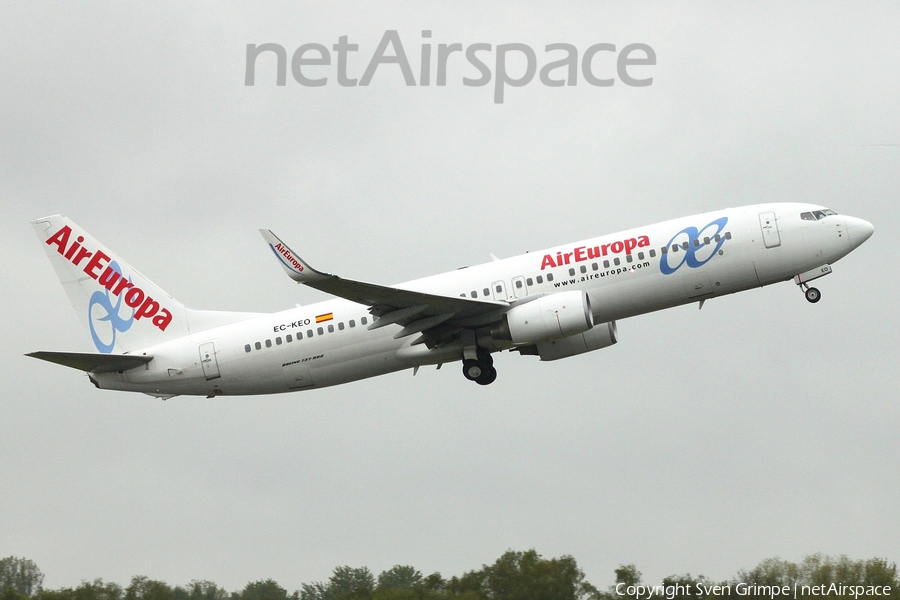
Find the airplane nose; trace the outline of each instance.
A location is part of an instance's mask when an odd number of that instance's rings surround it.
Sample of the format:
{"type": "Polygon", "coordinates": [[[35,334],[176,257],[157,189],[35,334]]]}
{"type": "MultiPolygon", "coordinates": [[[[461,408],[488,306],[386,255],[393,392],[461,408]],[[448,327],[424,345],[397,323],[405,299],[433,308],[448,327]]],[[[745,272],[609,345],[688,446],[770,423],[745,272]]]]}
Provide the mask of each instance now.
{"type": "Polygon", "coordinates": [[[855,249],[867,240],[874,232],[874,226],[869,222],[859,218],[853,217],[846,217],[846,221],[851,248],[855,249]]]}

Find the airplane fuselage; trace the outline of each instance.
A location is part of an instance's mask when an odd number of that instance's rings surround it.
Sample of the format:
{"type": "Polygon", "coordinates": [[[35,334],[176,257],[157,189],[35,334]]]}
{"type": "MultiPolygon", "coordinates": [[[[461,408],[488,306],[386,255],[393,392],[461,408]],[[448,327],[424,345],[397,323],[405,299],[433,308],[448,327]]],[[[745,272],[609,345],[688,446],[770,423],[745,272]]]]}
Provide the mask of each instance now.
{"type": "MultiPolygon", "coordinates": [[[[501,302],[513,307],[548,295],[575,290],[586,291],[595,327],[634,316],[780,282],[817,269],[827,269],[870,236],[872,226],[862,220],[830,213],[817,218],[802,217],[827,210],[815,205],[779,203],[755,205],[700,214],[542,250],[403,283],[392,287],[432,294],[501,302]]],[[[374,320],[367,306],[342,299],[334,299],[270,314],[261,315],[166,341],[134,353],[153,356],[145,366],[118,372],[90,374],[99,388],[145,392],[156,396],[268,394],[324,387],[424,365],[449,363],[463,358],[463,346],[453,343],[430,347],[409,334],[395,340],[400,324],[372,328],[374,320]]],[[[497,333],[496,323],[504,309],[481,316],[470,323],[479,347],[491,352],[521,346],[497,333]]]]}

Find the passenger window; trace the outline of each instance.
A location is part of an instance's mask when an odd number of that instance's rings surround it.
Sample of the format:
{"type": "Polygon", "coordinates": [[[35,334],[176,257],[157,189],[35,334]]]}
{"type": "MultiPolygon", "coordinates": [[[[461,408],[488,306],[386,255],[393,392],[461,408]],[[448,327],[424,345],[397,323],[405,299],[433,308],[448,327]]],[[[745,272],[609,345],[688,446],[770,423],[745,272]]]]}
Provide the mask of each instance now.
{"type": "Polygon", "coordinates": [[[465,298],[466,296],[466,294],[465,293],[461,293],[460,296],[460,297],[465,298]]]}
{"type": "Polygon", "coordinates": [[[645,256],[643,251],[638,253],[638,258],[639,260],[643,260],[645,256]]]}
{"type": "Polygon", "coordinates": [[[260,342],[256,342],[255,344],[255,348],[256,350],[260,350],[261,348],[261,344],[260,342]]]}
{"type": "Polygon", "coordinates": [[[302,339],[303,338],[303,334],[302,331],[298,331],[296,335],[296,338],[298,341],[302,339]]]}
{"type": "Polygon", "coordinates": [[[362,317],[361,320],[360,319],[362,325],[366,325],[367,323],[367,319],[366,317],[362,317]]]}
{"type": "Polygon", "coordinates": [[[265,345],[267,348],[271,348],[272,347],[272,343],[270,339],[266,339],[268,340],[265,340],[265,345]]]}
{"type": "Polygon", "coordinates": [[[349,326],[350,328],[354,328],[355,326],[355,320],[351,319],[349,322],[349,326]]]}
{"type": "Polygon", "coordinates": [[[533,281],[530,277],[526,279],[526,285],[531,286],[533,285],[533,281]]]}
{"type": "Polygon", "coordinates": [[[343,322],[339,322],[341,323],[338,323],[338,329],[342,331],[344,328],[345,327],[343,322]]]}
{"type": "Polygon", "coordinates": [[[574,276],[575,274],[575,270],[574,268],[570,268],[569,270],[569,274],[570,276],[574,276]]]}
{"type": "Polygon", "coordinates": [[[334,326],[333,324],[329,324],[327,328],[329,333],[333,333],[335,331],[334,326]]]}
{"type": "Polygon", "coordinates": [[[275,339],[276,345],[281,345],[282,343],[282,338],[280,337],[276,337],[275,339]]]}
{"type": "Polygon", "coordinates": [[[684,250],[688,250],[689,246],[688,242],[684,242],[682,243],[682,247],[684,250]]]}
{"type": "Polygon", "coordinates": [[[604,260],[603,263],[604,268],[607,269],[610,267],[610,263],[609,260],[604,260]]]}
{"type": "Polygon", "coordinates": [[[700,240],[698,239],[694,239],[693,242],[694,247],[699,247],[700,245],[700,240]]]}
{"type": "Polygon", "coordinates": [[[651,249],[649,252],[649,256],[652,258],[654,258],[656,256],[656,252],[655,249],[651,249]]]}
{"type": "Polygon", "coordinates": [[[704,237],[704,244],[707,245],[710,243],[710,238],[708,237],[704,237]]]}
{"type": "Polygon", "coordinates": [[[477,292],[473,290],[470,293],[471,298],[477,298],[477,292]]]}
{"type": "Polygon", "coordinates": [[[661,254],[666,255],[668,251],[668,247],[662,247],[661,250],[661,254]]]}
{"type": "Polygon", "coordinates": [[[548,282],[552,282],[553,280],[553,275],[552,273],[548,273],[547,276],[547,280],[548,282]]]}
{"type": "Polygon", "coordinates": [[[287,334],[285,339],[286,343],[291,343],[293,340],[293,338],[291,334],[287,334]]]}
{"type": "Polygon", "coordinates": [[[249,353],[250,351],[251,353],[251,347],[248,343],[246,346],[245,344],[245,352],[249,353]]]}
{"type": "Polygon", "coordinates": [[[595,262],[596,263],[592,263],[592,270],[594,271],[598,271],[599,267],[599,265],[595,262]]]}
{"type": "Polygon", "coordinates": [[[517,289],[521,289],[523,284],[523,282],[519,279],[518,278],[515,282],[515,286],[517,289]]]}
{"type": "Polygon", "coordinates": [[[714,238],[714,241],[718,243],[721,239],[721,236],[718,234],[716,234],[714,238]]]}
{"type": "Polygon", "coordinates": [[[316,331],[318,335],[322,335],[324,334],[324,330],[322,327],[318,327],[316,331]]]}
{"type": "Polygon", "coordinates": [[[483,291],[483,296],[489,296],[490,292],[489,288],[484,288],[483,291]]]}
{"type": "Polygon", "coordinates": [[[729,240],[732,239],[732,235],[731,232],[726,232],[725,235],[725,239],[729,240]]]}
{"type": "Polygon", "coordinates": [[[633,261],[633,257],[631,254],[627,254],[626,257],[626,262],[628,263],[632,263],[633,261]]]}
{"type": "Polygon", "coordinates": [[[308,338],[312,338],[314,334],[312,329],[309,329],[307,332],[307,336],[308,338]]]}
{"type": "Polygon", "coordinates": [[[673,245],[672,248],[672,252],[677,252],[679,248],[679,246],[677,245],[673,245]]]}
{"type": "Polygon", "coordinates": [[[622,263],[621,262],[619,257],[615,257],[613,262],[614,264],[614,265],[618,266],[622,263]]]}
{"type": "Polygon", "coordinates": [[[502,291],[502,285],[497,285],[496,288],[496,293],[501,293],[502,291]]]}
{"type": "Polygon", "coordinates": [[[543,277],[540,275],[536,276],[536,278],[537,284],[542,284],[543,282],[543,277]]]}

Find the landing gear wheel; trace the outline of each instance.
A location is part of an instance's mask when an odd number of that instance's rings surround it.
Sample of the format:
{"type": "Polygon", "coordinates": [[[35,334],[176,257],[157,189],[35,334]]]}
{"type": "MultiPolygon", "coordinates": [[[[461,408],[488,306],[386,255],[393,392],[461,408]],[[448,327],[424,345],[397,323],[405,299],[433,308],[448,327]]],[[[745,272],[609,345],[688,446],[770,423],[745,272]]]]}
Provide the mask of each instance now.
{"type": "Polygon", "coordinates": [[[463,373],[465,378],[471,381],[475,381],[477,382],[480,377],[484,376],[487,371],[493,367],[487,367],[479,361],[474,359],[467,359],[463,361],[463,373]]]}
{"type": "Polygon", "coordinates": [[[807,300],[811,303],[817,303],[821,298],[821,294],[818,288],[810,287],[805,290],[805,296],[807,300]]]}
{"type": "Polygon", "coordinates": [[[491,366],[479,377],[475,381],[480,385],[488,385],[492,383],[496,380],[497,376],[497,372],[495,368],[491,366]]]}

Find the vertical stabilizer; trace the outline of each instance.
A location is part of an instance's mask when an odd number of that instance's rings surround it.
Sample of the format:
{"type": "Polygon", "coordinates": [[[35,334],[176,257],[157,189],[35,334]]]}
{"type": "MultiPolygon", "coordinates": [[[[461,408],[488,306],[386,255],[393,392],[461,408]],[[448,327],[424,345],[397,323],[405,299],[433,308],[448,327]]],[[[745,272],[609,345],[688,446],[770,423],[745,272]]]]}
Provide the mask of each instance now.
{"type": "Polygon", "coordinates": [[[60,214],[32,221],[34,228],[79,317],[87,327],[97,350],[102,353],[123,353],[133,351],[185,335],[188,331],[187,311],[183,305],[157,286],[68,218],[60,214]]]}

